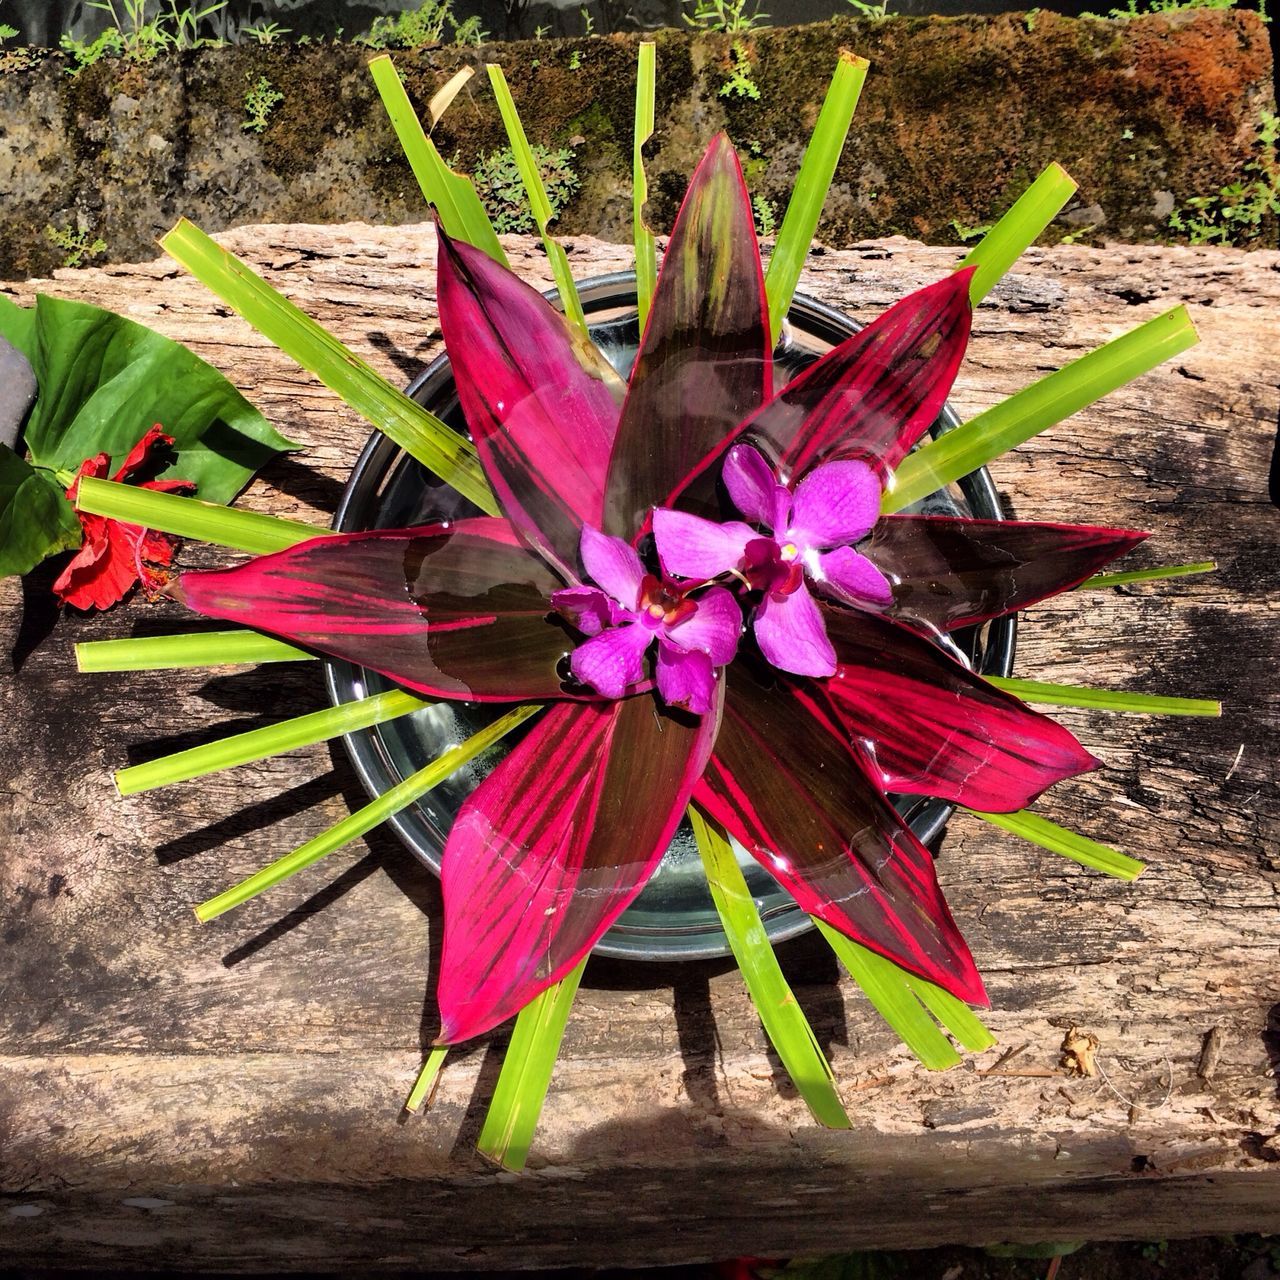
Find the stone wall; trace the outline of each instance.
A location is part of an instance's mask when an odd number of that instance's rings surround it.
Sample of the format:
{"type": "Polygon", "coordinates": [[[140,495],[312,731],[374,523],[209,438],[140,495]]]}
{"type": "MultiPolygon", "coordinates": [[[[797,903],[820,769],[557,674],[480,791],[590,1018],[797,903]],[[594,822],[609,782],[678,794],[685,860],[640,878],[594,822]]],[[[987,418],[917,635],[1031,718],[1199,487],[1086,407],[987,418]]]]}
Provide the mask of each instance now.
{"type": "MultiPolygon", "coordinates": [[[[1052,159],[1073,172],[1081,190],[1050,233],[1127,241],[1165,240],[1169,211],[1238,179],[1258,154],[1257,125],[1274,106],[1268,34],[1254,13],[1194,10],[1118,23],[1048,14],[841,20],[808,26],[759,30],[738,38],[658,32],[658,131],[650,147],[650,221],[668,227],[698,153],[715,129],[726,128],[740,150],[752,189],[780,213],[840,48],[867,55],[873,66],[818,234],[833,247],[898,232],[930,242],[955,241],[995,216],[1052,159]],[[735,58],[750,64],[746,77],[759,96],[722,95],[735,58]]],[[[354,45],[276,45],[177,54],[145,65],[106,60],[70,76],[61,55],[20,52],[0,56],[0,278],[45,273],[75,252],[52,242],[49,227],[107,246],[85,261],[130,261],[155,254],[154,238],[185,214],[210,232],[249,222],[419,221],[423,203],[365,69],[371,51],[354,45]],[[246,96],[263,77],[283,96],[258,133],[247,128],[246,96]]],[[[582,187],[560,220],[561,233],[628,238],[635,35],[438,49],[395,55],[411,93],[421,103],[461,64],[498,61],[505,67],[531,140],[574,145],[582,187]]],[[[506,141],[482,74],[458,97],[436,132],[441,151],[465,168],[506,141]]]]}

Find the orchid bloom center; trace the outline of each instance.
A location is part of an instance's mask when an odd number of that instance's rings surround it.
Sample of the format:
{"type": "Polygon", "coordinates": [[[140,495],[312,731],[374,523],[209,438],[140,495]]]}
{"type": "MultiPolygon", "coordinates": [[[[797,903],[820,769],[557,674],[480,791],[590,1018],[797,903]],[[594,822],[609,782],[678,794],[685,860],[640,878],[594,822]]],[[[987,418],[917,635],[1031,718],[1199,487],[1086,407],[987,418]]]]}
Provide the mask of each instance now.
{"type": "Polygon", "coordinates": [[[781,544],[779,551],[780,558],[785,562],[789,562],[795,560],[799,554],[799,548],[795,542],[788,541],[781,544]]]}
{"type": "Polygon", "coordinates": [[[693,615],[697,609],[696,603],[670,584],[649,573],[644,577],[641,584],[637,609],[651,626],[674,626],[693,615]]]}

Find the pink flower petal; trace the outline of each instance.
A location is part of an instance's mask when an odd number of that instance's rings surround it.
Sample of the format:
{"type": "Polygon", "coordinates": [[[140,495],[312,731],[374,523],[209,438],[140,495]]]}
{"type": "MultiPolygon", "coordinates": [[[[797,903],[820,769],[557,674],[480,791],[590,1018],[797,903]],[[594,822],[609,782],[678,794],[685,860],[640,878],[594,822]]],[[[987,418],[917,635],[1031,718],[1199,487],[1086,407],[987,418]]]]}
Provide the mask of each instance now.
{"type": "Polygon", "coordinates": [[[893,601],[892,587],[887,579],[871,561],[850,547],[841,547],[817,557],[816,571],[810,573],[810,581],[826,594],[854,607],[888,607],[893,601]]]}
{"type": "Polygon", "coordinates": [[[681,651],[665,639],[660,639],[656,667],[656,675],[659,694],[667,705],[686,710],[697,715],[706,715],[715,704],[715,678],[711,659],[704,651],[681,651]]]}
{"type": "Polygon", "coordinates": [[[665,630],[663,641],[682,651],[699,651],[708,655],[712,664],[723,667],[735,656],[742,629],[742,614],[736,599],[730,591],[718,587],[711,589],[697,599],[697,609],[693,614],[665,630]]]}
{"type": "Polygon", "coordinates": [[[836,669],[835,653],[827,636],[822,616],[816,603],[803,584],[788,595],[767,595],[755,613],[754,632],[761,651],[770,664],[779,669],[797,674],[818,677],[830,676],[836,669]]]}
{"type": "Polygon", "coordinates": [[[747,525],[740,522],[721,524],[681,512],[660,508],[653,513],[653,530],[658,556],[664,571],[668,575],[706,581],[739,566],[747,543],[758,538],[758,534],[747,525]]]}
{"type": "Polygon", "coordinates": [[[627,609],[636,609],[645,572],[636,551],[623,539],[606,535],[587,524],[582,530],[580,553],[586,574],[596,584],[627,609]]]}
{"type": "Polygon", "coordinates": [[[562,589],[551,595],[551,606],[558,611],[575,627],[589,637],[597,635],[606,627],[613,625],[622,620],[617,615],[617,605],[602,591],[591,585],[562,589]]]}
{"type": "Polygon", "coordinates": [[[880,512],[881,486],[877,476],[867,464],[860,461],[838,461],[816,467],[801,480],[794,492],[789,537],[807,548],[822,549],[854,543],[864,537],[877,521],[880,512]]]}
{"type": "Polygon", "coordinates": [[[570,667],[575,677],[608,699],[622,698],[631,686],[641,682],[644,676],[643,656],[656,633],[639,623],[630,623],[622,626],[607,628],[575,649],[570,660],[570,667]]]}
{"type": "Polygon", "coordinates": [[[758,451],[749,445],[739,444],[729,450],[724,463],[722,475],[730,496],[738,510],[750,520],[780,534],[788,526],[792,495],[778,481],[774,468],[758,451]]]}

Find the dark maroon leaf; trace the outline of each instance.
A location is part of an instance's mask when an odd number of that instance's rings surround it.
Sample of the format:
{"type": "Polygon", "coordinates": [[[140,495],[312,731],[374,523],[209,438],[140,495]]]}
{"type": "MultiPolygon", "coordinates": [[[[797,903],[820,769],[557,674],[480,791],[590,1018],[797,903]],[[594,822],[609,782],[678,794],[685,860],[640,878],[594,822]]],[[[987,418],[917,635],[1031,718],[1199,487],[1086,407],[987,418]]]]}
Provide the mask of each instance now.
{"type": "Polygon", "coordinates": [[[694,797],[751,852],[806,910],[845,934],[971,1003],[987,1003],[981,980],[942,895],[929,852],[906,827],[865,771],[865,765],[831,716],[816,685],[783,681],[767,687],[740,660],[729,674],[723,718],[714,753],[694,797]]]}
{"type": "Polygon", "coordinates": [[[902,515],[884,517],[876,524],[869,542],[858,547],[890,580],[895,598],[890,615],[919,629],[947,631],[1010,613],[1078,585],[1109,562],[1129,551],[1148,535],[1139,531],[1063,524],[902,515]]]}
{"type": "Polygon", "coordinates": [[[718,714],[697,718],[668,714],[650,694],[603,704],[561,704],[551,709],[465,803],[451,831],[441,864],[446,923],[439,990],[443,1044],[469,1039],[502,1022],[574,967],[647,882],[671,839],[714,743],[718,714]]]}
{"type": "Polygon", "coordinates": [[[605,510],[606,533],[631,539],[646,525],[652,507],[664,501],[678,478],[686,475],[769,397],[771,381],[771,353],[766,300],[751,207],[735,152],[723,133],[712,142],[693,177],[665,255],[644,337],[635,363],[610,463],[605,510]]]}
{"type": "Polygon", "coordinates": [[[824,608],[827,633],[835,649],[838,667],[823,685],[839,723],[857,746],[884,790],[939,797],[983,812],[1012,812],[1026,807],[1052,783],[1096,768],[1099,764],[1066,729],[981,679],[926,640],[872,613],[824,608]]]}

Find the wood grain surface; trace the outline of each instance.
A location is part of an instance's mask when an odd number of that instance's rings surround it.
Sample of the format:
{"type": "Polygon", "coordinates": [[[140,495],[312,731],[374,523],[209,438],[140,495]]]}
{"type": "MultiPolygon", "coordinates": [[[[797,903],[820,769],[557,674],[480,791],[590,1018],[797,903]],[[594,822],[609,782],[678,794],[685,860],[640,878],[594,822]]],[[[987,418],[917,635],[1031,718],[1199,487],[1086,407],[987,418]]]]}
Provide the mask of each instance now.
{"type": "MultiPolygon", "coordinates": [[[[980,310],[953,404],[966,417],[1161,310],[1186,301],[1202,334],[1202,345],[996,463],[991,470],[1013,515],[1146,527],[1154,533],[1134,564],[1220,560],[1212,577],[1066,596],[1029,611],[1021,628],[1016,675],[1224,699],[1220,721],[1060,712],[1106,768],[1051,792],[1040,811],[1151,862],[1136,884],[1115,883],[964,816],[954,819],[939,850],[940,875],[989,985],[1000,1046],[940,1075],[918,1067],[811,936],[785,946],[784,964],[832,1060],[855,1126],[849,1134],[817,1129],[781,1074],[730,964],[651,966],[596,960],[588,967],[526,1175],[495,1173],[472,1151],[504,1037],[452,1054],[431,1111],[408,1120],[398,1110],[434,1028],[432,989],[440,919],[437,884],[387,832],[378,833],[204,928],[188,908],[333,822],[364,797],[340,750],[325,747],[127,800],[116,797],[110,774],[122,765],[323,705],[315,666],[81,677],[71,645],[174,624],[176,606],[138,601],[104,615],[54,617],[45,574],[0,588],[0,616],[14,672],[0,680],[0,992],[0,1264],[246,1270],[441,1269],[627,1264],[953,1242],[1171,1236],[1247,1229],[1280,1231],[1280,978],[1280,825],[1277,821],[1277,511],[1267,491],[1280,402],[1280,254],[1076,246],[1029,253],[980,310]],[[1077,1080],[1060,1063],[1060,1044],[1073,1024],[1098,1036],[1101,1076],[1077,1080]]],[[[226,373],[304,453],[275,462],[240,501],[248,508],[327,521],[368,428],[165,259],[3,287],[24,303],[40,290],[107,305],[186,343],[226,373]]],[[[394,382],[403,383],[439,350],[428,228],[248,226],[221,238],[394,382]]],[[[864,319],[950,266],[951,252],[892,239],[812,256],[802,288],[864,319]]],[[[579,278],[629,266],[625,248],[579,239],[570,255],[579,278]]],[[[509,240],[514,263],[529,279],[550,282],[531,241],[509,240]]],[[[210,548],[186,547],[185,564],[217,563],[210,548]]]]}

